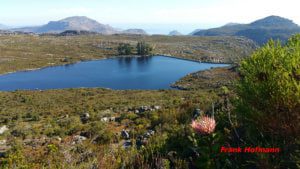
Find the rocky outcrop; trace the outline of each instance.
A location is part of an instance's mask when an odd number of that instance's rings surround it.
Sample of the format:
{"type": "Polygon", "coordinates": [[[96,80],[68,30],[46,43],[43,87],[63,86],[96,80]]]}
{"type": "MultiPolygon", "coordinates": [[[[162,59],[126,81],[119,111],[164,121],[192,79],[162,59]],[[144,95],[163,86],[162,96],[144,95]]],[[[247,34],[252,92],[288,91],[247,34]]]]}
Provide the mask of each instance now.
{"type": "Polygon", "coordinates": [[[147,35],[147,32],[145,30],[141,29],[129,29],[121,32],[123,33],[121,34],[128,34],[143,35],[147,35]]]}

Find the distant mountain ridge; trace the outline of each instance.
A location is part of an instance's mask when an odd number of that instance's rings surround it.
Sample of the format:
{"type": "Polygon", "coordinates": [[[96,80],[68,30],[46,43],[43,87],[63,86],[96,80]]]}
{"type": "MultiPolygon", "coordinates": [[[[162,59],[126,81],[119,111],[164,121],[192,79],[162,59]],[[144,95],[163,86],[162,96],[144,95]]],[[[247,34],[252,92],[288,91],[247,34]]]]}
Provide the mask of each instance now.
{"type": "Polygon", "coordinates": [[[183,34],[179,32],[180,31],[174,30],[170,32],[169,35],[170,36],[181,36],[183,34]]]}
{"type": "Polygon", "coordinates": [[[253,22],[249,24],[228,24],[218,28],[209,29],[205,30],[201,30],[194,33],[193,34],[193,35],[198,36],[243,36],[253,40],[254,41],[261,45],[262,44],[266,43],[271,38],[276,40],[277,39],[284,41],[285,41],[292,35],[296,33],[300,33],[300,27],[292,21],[288,19],[282,17],[276,16],[270,16],[253,22]]]}
{"type": "Polygon", "coordinates": [[[284,28],[282,27],[291,28],[299,28],[299,26],[293,22],[294,21],[282,17],[276,16],[270,16],[250,23],[250,26],[259,27],[263,27],[284,28]]]}
{"type": "Polygon", "coordinates": [[[12,29],[12,31],[22,31],[26,32],[43,33],[60,33],[69,30],[82,31],[86,31],[95,32],[103,34],[112,34],[117,32],[115,29],[108,25],[105,25],[97,22],[97,21],[84,16],[73,16],[75,17],[70,17],[57,21],[50,21],[48,24],[36,27],[28,27],[12,29]]]}
{"type": "Polygon", "coordinates": [[[192,32],[187,35],[193,35],[198,32],[204,30],[202,29],[197,29],[192,32]]]}
{"type": "Polygon", "coordinates": [[[145,35],[148,33],[142,29],[130,29],[123,31],[117,29],[112,27],[109,25],[102,24],[96,21],[85,16],[72,16],[74,17],[70,17],[57,21],[51,21],[46,24],[41,26],[27,27],[18,28],[10,29],[12,31],[28,32],[39,33],[39,34],[44,33],[54,33],[58,34],[62,33],[66,33],[66,35],[74,35],[85,34],[89,32],[92,33],[98,33],[107,35],[112,34],[132,34],[145,35]],[[72,32],[67,32],[70,31],[72,32]]]}

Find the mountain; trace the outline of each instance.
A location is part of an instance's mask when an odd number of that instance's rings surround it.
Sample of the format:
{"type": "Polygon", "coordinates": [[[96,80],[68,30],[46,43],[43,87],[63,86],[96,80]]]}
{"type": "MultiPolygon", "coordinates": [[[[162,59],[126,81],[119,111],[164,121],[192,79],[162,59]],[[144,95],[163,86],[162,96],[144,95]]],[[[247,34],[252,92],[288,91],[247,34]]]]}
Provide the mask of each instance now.
{"type": "Polygon", "coordinates": [[[183,34],[179,32],[180,31],[174,30],[170,32],[169,35],[170,36],[181,36],[183,34]]]}
{"type": "Polygon", "coordinates": [[[14,28],[10,29],[10,31],[17,32],[30,32],[39,33],[37,32],[40,27],[41,26],[33,26],[31,27],[26,27],[18,28],[14,28]]]}
{"type": "Polygon", "coordinates": [[[197,29],[188,34],[189,35],[193,35],[198,32],[204,30],[202,29],[197,29]]]}
{"type": "Polygon", "coordinates": [[[250,26],[257,27],[263,27],[280,28],[289,28],[287,29],[294,28],[298,28],[300,27],[291,20],[277,16],[270,16],[250,23],[250,26]]]}
{"type": "Polygon", "coordinates": [[[94,20],[84,16],[73,16],[75,17],[70,17],[57,21],[50,21],[48,24],[36,27],[29,27],[13,29],[11,30],[16,31],[22,31],[26,32],[43,33],[60,33],[69,30],[84,31],[95,32],[103,34],[112,34],[118,31],[115,30],[115,29],[108,25],[101,24],[94,20]]]}
{"type": "Polygon", "coordinates": [[[127,30],[120,32],[123,34],[130,34],[143,35],[147,35],[147,32],[145,30],[141,29],[127,29],[127,30]]]}
{"type": "Polygon", "coordinates": [[[227,24],[221,27],[217,28],[209,29],[205,30],[201,30],[197,32],[193,33],[193,35],[198,36],[243,36],[253,40],[254,41],[261,45],[265,43],[270,39],[280,40],[285,41],[292,35],[296,33],[300,33],[300,27],[292,21],[288,19],[282,17],[276,16],[270,16],[253,22],[248,24],[227,24]]]}
{"type": "Polygon", "coordinates": [[[238,23],[233,23],[231,22],[224,25],[225,26],[230,26],[241,25],[238,23]]]}

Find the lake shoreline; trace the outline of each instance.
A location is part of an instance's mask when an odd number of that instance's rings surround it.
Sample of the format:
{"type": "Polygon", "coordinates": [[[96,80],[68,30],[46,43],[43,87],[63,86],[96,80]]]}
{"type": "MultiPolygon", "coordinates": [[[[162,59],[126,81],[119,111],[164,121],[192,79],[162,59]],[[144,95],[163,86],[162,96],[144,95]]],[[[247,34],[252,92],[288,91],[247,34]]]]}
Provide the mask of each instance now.
{"type": "Polygon", "coordinates": [[[41,90],[73,88],[92,88],[96,87],[105,88],[109,88],[113,90],[158,90],[162,89],[171,90],[176,90],[172,84],[184,77],[194,72],[213,68],[214,67],[223,67],[229,65],[223,64],[224,65],[201,63],[184,59],[179,59],[175,57],[171,57],[159,55],[151,56],[144,56],[132,55],[130,56],[116,56],[105,58],[81,61],[70,64],[66,64],[63,66],[56,66],[52,65],[47,67],[36,69],[31,69],[23,71],[20,71],[12,75],[8,74],[4,75],[0,76],[0,81],[4,83],[0,85],[2,91],[24,90],[41,90]],[[150,77],[156,81],[150,83],[145,80],[145,76],[150,77]],[[142,69],[133,65],[140,64],[140,66],[147,66],[147,69],[142,69]],[[131,75],[130,77],[124,71],[129,70],[131,75]],[[151,68],[155,71],[149,71],[148,68],[151,68]],[[121,82],[120,79],[124,79],[129,79],[121,82]],[[110,64],[117,66],[112,68],[110,64]],[[123,69],[125,65],[128,69],[123,69]],[[58,75],[56,70],[60,70],[58,75]],[[108,77],[113,77],[118,79],[108,78],[108,77]],[[60,85],[61,81],[65,84],[60,85]],[[48,82],[47,79],[53,79],[48,82]],[[149,59],[153,61],[149,63],[149,59]],[[17,79],[18,83],[14,83],[17,79]],[[131,58],[128,60],[125,58],[131,58]],[[134,63],[132,65],[128,63],[134,63]],[[109,71],[113,69],[115,71],[109,71]],[[77,75],[75,74],[77,70],[77,75]]]}
{"type": "Polygon", "coordinates": [[[64,66],[71,65],[83,62],[94,61],[108,59],[110,59],[122,57],[127,58],[134,57],[138,58],[139,57],[159,56],[167,57],[177,59],[189,61],[201,63],[214,64],[232,64],[234,63],[218,62],[200,62],[196,60],[192,59],[182,58],[180,57],[163,54],[156,54],[154,55],[149,55],[145,56],[137,55],[127,55],[111,56],[102,58],[94,59],[89,59],[77,61],[73,63],[60,64],[56,65],[46,66],[38,68],[32,68],[21,70],[13,71],[5,73],[0,73],[0,77],[6,75],[14,73],[24,72],[28,72],[32,71],[45,69],[48,68],[60,66],[64,66]]]}

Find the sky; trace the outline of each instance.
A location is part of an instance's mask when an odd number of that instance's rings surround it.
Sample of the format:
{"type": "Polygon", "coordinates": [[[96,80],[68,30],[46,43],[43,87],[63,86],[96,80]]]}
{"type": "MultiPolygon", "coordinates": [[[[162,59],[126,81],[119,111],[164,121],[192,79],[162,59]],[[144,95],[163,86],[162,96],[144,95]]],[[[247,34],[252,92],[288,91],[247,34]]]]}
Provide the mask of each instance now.
{"type": "Polygon", "coordinates": [[[134,28],[142,28],[151,33],[166,33],[176,29],[184,33],[189,33],[196,29],[204,29],[221,26],[229,22],[240,23],[249,23],[255,20],[271,15],[276,15],[291,19],[300,26],[300,11],[299,13],[300,0],[0,0],[0,24],[8,25],[14,27],[38,25],[46,24],[50,21],[59,20],[71,16],[86,16],[96,20],[101,23],[110,25],[121,29],[134,28]]]}

